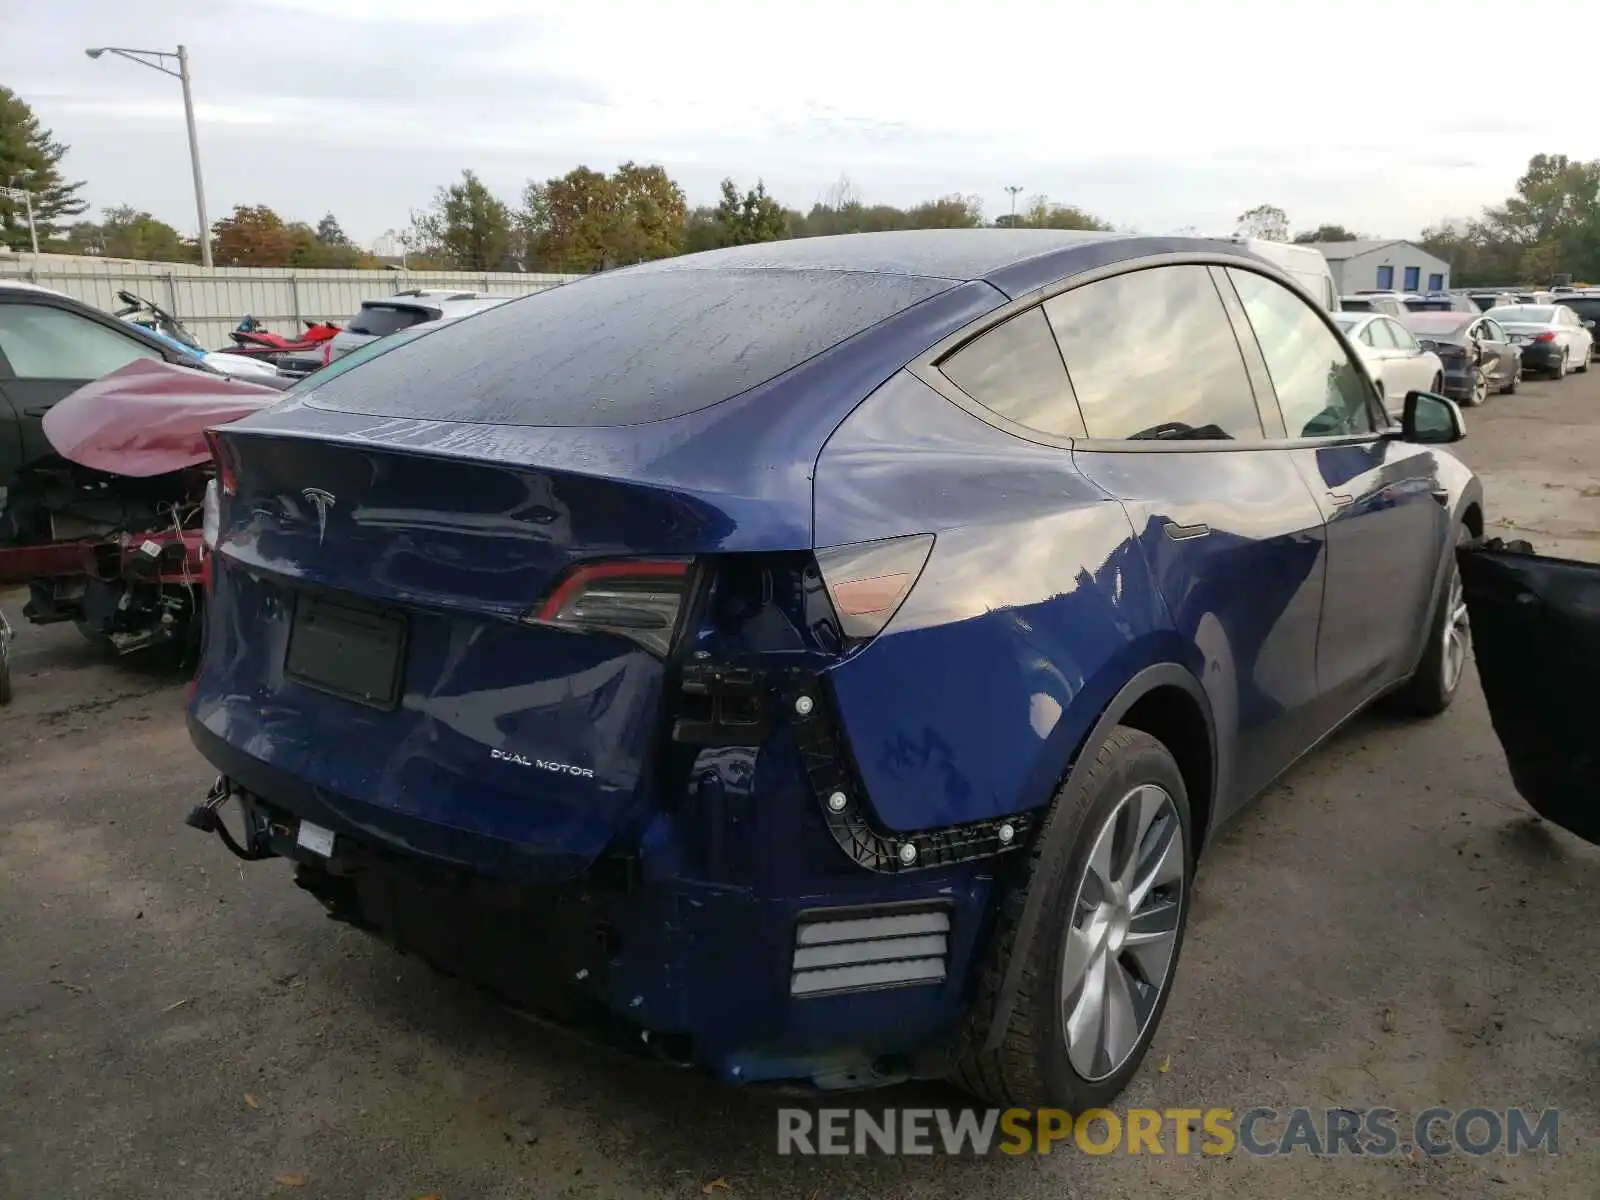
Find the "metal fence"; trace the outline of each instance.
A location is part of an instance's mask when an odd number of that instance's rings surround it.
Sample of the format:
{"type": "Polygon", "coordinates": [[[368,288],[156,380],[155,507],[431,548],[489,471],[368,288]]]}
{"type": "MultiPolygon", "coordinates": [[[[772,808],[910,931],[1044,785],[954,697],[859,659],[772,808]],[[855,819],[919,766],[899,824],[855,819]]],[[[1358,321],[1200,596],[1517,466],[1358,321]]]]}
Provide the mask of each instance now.
{"type": "Polygon", "coordinates": [[[194,265],[111,259],[92,256],[0,254],[0,279],[18,279],[61,291],[109,312],[118,309],[117,290],[126,290],[142,296],[179,317],[200,343],[210,349],[229,345],[229,334],[247,313],[277,333],[288,335],[301,330],[305,321],[346,321],[364,301],[412,288],[441,288],[501,295],[519,295],[548,288],[577,276],[523,273],[415,272],[400,270],[303,270],[292,268],[215,267],[209,270],[194,265]]]}

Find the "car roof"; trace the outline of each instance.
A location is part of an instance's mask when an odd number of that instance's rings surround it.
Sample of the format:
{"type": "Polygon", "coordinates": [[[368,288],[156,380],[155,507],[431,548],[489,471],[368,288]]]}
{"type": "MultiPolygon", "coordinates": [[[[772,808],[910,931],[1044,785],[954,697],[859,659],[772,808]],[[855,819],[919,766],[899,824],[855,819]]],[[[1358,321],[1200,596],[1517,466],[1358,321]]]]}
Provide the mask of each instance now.
{"type": "Polygon", "coordinates": [[[770,270],[800,272],[839,272],[926,277],[957,283],[984,281],[1012,297],[1099,267],[1163,253],[1206,253],[1266,266],[1282,275],[1282,269],[1239,244],[1226,239],[1150,236],[1109,231],[986,228],[910,230],[819,236],[737,246],[649,262],[605,273],[611,275],[696,270],[770,270]]]}
{"type": "Polygon", "coordinates": [[[77,301],[68,294],[55,289],[48,288],[25,281],[12,279],[0,280],[0,290],[14,290],[37,294],[49,295],[53,297],[77,301]]]}

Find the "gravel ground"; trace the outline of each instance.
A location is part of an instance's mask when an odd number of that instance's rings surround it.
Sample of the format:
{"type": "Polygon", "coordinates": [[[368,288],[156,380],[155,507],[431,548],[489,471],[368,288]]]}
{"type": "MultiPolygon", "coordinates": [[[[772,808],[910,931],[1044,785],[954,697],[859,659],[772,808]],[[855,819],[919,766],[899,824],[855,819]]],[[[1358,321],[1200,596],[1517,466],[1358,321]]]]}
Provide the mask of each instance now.
{"type": "MultiPolygon", "coordinates": [[[[1476,1197],[1599,1196],[1600,946],[1593,934],[1600,851],[1531,818],[1512,790],[1473,675],[1447,715],[1420,726],[1370,716],[1355,723],[1273,789],[1234,825],[1201,866],[1189,939],[1166,1021],[1124,1104],[1175,1107],[1557,1106],[1563,1110],[1560,1156],[1405,1158],[1104,1157],[790,1159],[775,1155],[776,1100],[614,1058],[507,1014],[476,993],[323,918],[280,863],[247,867],[180,823],[211,777],[183,732],[181,682],[153,668],[107,663],[68,630],[21,628],[16,703],[0,712],[0,1197],[312,1197],[471,1200],[519,1197],[1068,1197],[1120,1195],[1249,1198],[1438,1194],[1476,1197]]],[[[1495,530],[1577,558],[1600,559],[1600,372],[1559,383],[1535,382],[1472,413],[1464,455],[1483,476],[1495,530]]],[[[872,1105],[960,1104],[953,1092],[922,1085],[875,1094],[872,1105]]],[[[0,597],[15,621],[20,596],[0,597]]]]}

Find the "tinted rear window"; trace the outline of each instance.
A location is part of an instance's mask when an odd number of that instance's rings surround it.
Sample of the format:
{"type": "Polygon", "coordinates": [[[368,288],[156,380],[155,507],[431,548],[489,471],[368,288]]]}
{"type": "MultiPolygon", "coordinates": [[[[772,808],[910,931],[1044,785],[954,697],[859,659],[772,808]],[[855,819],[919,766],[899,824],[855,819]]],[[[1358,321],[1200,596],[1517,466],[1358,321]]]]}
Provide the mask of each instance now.
{"type": "Polygon", "coordinates": [[[352,333],[375,336],[386,336],[433,318],[428,310],[411,306],[380,303],[365,303],[347,325],[352,333]]]}
{"type": "Polygon", "coordinates": [[[315,389],[315,406],[362,414],[530,426],[616,426],[656,421],[702,409],[760,384],[882,320],[952,286],[949,280],[903,275],[762,270],[658,270],[600,275],[530,295],[453,324],[315,389]]]}
{"type": "Polygon", "coordinates": [[[1560,306],[1570,308],[1576,312],[1584,319],[1593,319],[1600,318],[1600,297],[1563,297],[1559,302],[1560,306]]]}
{"type": "Polygon", "coordinates": [[[1376,310],[1371,301],[1346,297],[1341,299],[1341,308],[1346,311],[1355,312],[1371,312],[1376,310]]]}

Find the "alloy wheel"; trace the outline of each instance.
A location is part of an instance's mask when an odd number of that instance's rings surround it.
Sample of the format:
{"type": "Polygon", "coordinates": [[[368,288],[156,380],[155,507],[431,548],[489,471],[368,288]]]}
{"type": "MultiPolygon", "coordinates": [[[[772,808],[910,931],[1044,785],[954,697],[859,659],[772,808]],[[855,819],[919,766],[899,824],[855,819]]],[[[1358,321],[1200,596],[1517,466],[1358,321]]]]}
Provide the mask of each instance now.
{"type": "Polygon", "coordinates": [[[1441,663],[1443,689],[1447,695],[1456,689],[1464,672],[1470,644],[1470,632],[1468,612],[1463,596],[1459,569],[1453,569],[1442,636],[1444,642],[1441,663]]]}
{"type": "Polygon", "coordinates": [[[1488,380],[1486,372],[1481,367],[1476,369],[1475,373],[1472,405],[1481,406],[1486,402],[1488,395],[1488,380]]]}
{"type": "Polygon", "coordinates": [[[1091,1083],[1111,1076],[1127,1062],[1144,1035],[1170,977],[1183,916],[1186,851],[1181,821],[1171,795],[1163,787],[1145,783],[1128,792],[1113,809],[1096,836],[1075,893],[1064,946],[1059,999],[1062,1027],[1072,1067],[1091,1083]]]}

